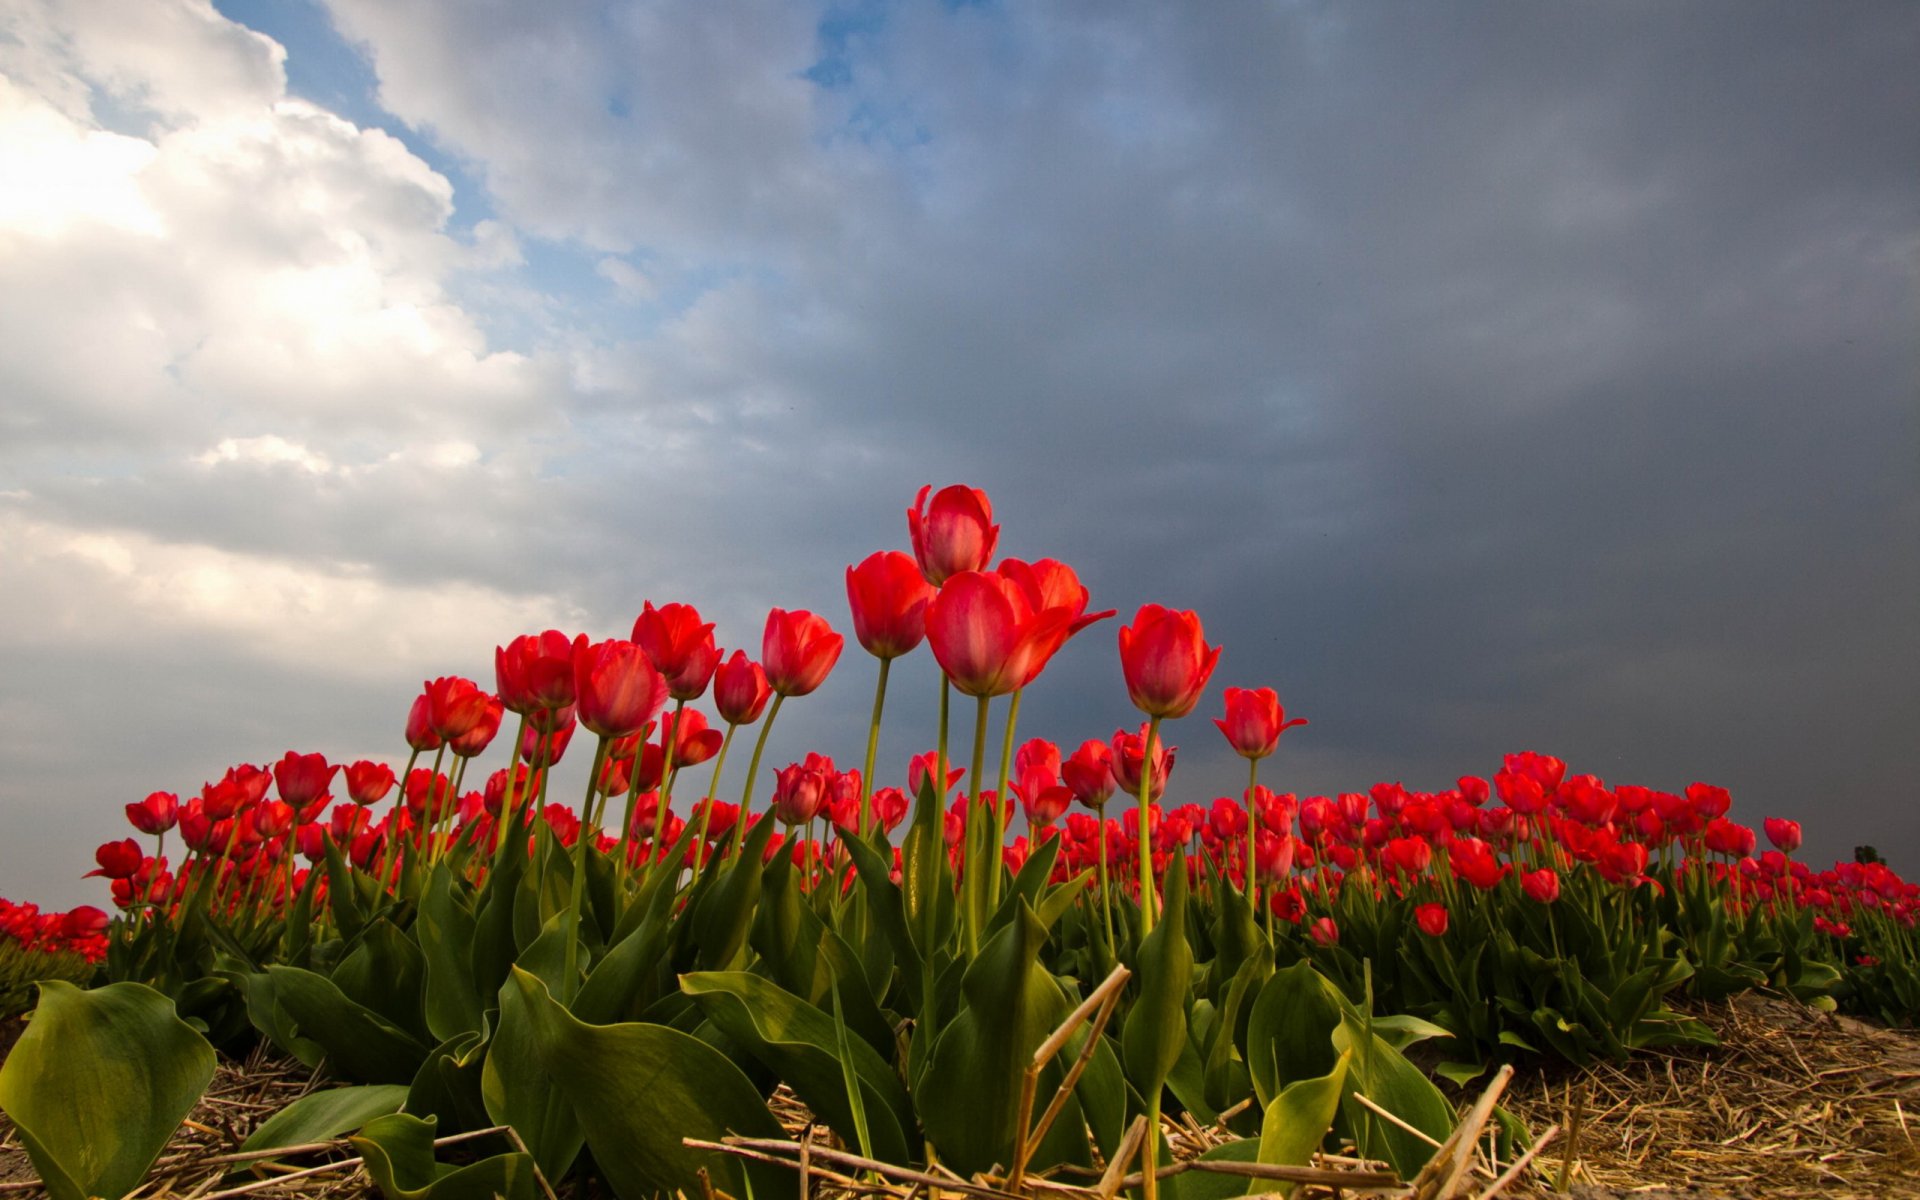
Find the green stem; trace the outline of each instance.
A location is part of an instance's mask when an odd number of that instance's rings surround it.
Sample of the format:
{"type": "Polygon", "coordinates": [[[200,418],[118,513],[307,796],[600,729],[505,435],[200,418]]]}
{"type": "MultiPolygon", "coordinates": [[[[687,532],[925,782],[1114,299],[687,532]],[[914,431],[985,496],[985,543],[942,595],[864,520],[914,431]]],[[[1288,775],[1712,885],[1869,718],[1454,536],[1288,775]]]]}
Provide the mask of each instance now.
{"type": "Polygon", "coordinates": [[[388,876],[398,849],[398,819],[404,806],[406,783],[421,751],[414,747],[411,752],[405,768],[399,780],[393,809],[389,816],[387,833],[383,840],[384,844],[380,864],[380,873],[376,880],[382,892],[386,889],[388,876]]]}
{"type": "Polygon", "coordinates": [[[992,872],[988,901],[989,907],[997,907],[1001,896],[1003,871],[998,866],[998,854],[1006,840],[1008,808],[1005,804],[1012,760],[1016,726],[1021,703],[1022,689],[1016,689],[1012,694],[1004,732],[995,801],[995,842],[996,866],[992,872]]]}
{"type": "Polygon", "coordinates": [[[1103,803],[1096,811],[1098,826],[1098,868],[1101,899],[1105,923],[1106,944],[1109,960],[1115,955],[1115,939],[1109,878],[1107,827],[1103,803]]]}
{"type": "MultiPolygon", "coordinates": [[[[646,741],[644,735],[637,749],[626,801],[621,832],[615,853],[615,864],[623,879],[628,868],[628,851],[632,835],[632,828],[640,787],[646,741]]],[[[676,699],[672,717],[671,733],[664,739],[662,776],[655,820],[656,833],[664,827],[669,811],[670,779],[679,733],[679,724],[686,701],[676,699]]],[[[651,855],[647,863],[651,867],[651,855]]]]}
{"type": "MultiPolygon", "coordinates": [[[[1154,924],[1155,902],[1153,878],[1151,830],[1149,821],[1150,795],[1158,730],[1162,718],[1158,715],[1151,717],[1144,745],[1138,796],[1138,850],[1141,890],[1142,936],[1151,933],[1154,924]]],[[[1149,1171],[1147,1178],[1151,1180],[1151,1151],[1158,1129],[1148,1131],[1149,1171]]],[[[1152,1105],[1157,1110],[1157,1098],[1152,1105]]]]}
{"type": "Polygon", "coordinates": [[[1250,904],[1254,906],[1254,912],[1258,913],[1258,889],[1256,879],[1256,846],[1259,829],[1259,815],[1256,795],[1259,758],[1250,758],[1249,782],[1246,796],[1248,823],[1245,859],[1245,891],[1250,904]]]}
{"type": "Polygon", "coordinates": [[[872,791],[872,780],[875,764],[891,658],[881,658],[871,718],[869,735],[861,778],[858,829],[863,840],[871,831],[871,817],[870,798],[872,791]]]}
{"type": "Polygon", "coordinates": [[[729,856],[736,856],[740,854],[758,770],[769,733],[785,698],[784,693],[776,693],[756,741],[754,752],[752,756],[730,847],[729,856]]]}
{"type": "Polygon", "coordinates": [[[446,751],[446,745],[443,741],[436,753],[426,791],[426,810],[418,830],[413,849],[415,859],[423,856],[431,845],[430,832],[437,828],[439,821],[438,806],[439,802],[436,798],[440,776],[440,770],[446,751]]]}
{"type": "MultiPolygon", "coordinates": [[[[738,726],[729,722],[715,765],[699,819],[697,832],[693,843],[695,856],[695,877],[704,868],[706,854],[706,840],[710,823],[710,818],[719,783],[730,745],[738,726]]],[[[662,832],[660,826],[656,822],[654,837],[655,846],[650,847],[649,854],[650,860],[662,832]]]]}
{"type": "Polygon", "coordinates": [[[498,869],[505,846],[509,839],[509,830],[514,828],[514,802],[517,779],[516,774],[520,751],[528,721],[527,713],[521,712],[511,748],[507,766],[500,813],[496,820],[496,834],[489,874],[498,869]]]}
{"type": "Polygon", "coordinates": [[[985,873],[988,869],[985,850],[980,844],[984,839],[987,822],[980,817],[981,797],[980,786],[988,724],[990,697],[979,696],[977,706],[969,785],[968,818],[966,822],[963,891],[968,951],[970,956],[978,956],[981,933],[985,922],[985,873]]]}
{"type": "Polygon", "coordinates": [[[600,772],[606,757],[611,739],[602,734],[598,741],[583,800],[580,824],[576,840],[574,870],[569,904],[568,935],[565,946],[565,966],[561,982],[565,995],[559,998],[565,1003],[571,1001],[578,988],[577,968],[582,906],[590,843],[595,839],[592,818],[593,803],[600,772]]]}

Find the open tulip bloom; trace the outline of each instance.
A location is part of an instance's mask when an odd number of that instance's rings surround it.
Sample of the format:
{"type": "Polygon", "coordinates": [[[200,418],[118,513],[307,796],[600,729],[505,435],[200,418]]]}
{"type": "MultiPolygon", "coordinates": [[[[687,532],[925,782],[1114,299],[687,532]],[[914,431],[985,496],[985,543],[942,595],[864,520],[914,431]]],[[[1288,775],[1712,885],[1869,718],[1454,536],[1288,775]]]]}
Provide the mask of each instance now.
{"type": "Polygon", "coordinates": [[[1178,773],[1168,725],[1202,706],[1222,655],[1195,613],[1146,602],[1116,634],[1120,689],[1095,727],[1016,732],[1022,696],[1058,657],[1108,653],[1072,636],[1105,617],[1071,567],[1053,558],[991,562],[1002,532],[985,492],[958,484],[921,491],[907,514],[904,549],[879,549],[846,568],[846,618],[773,607],[752,660],[685,603],[644,604],[626,640],[544,630],[497,643],[492,691],[452,673],[395,702],[393,762],[301,750],[131,803],[87,865],[114,906],[55,913],[0,899],[0,1006],[24,1007],[36,979],[116,984],[95,993],[49,983],[0,1089],[43,1175],[119,1200],[160,1147],[127,1150],[132,1176],[109,1178],[42,1105],[69,1093],[128,1132],[179,1121],[145,1090],[102,1088],[97,1056],[126,1055],[192,1100],[209,1038],[233,1054],[265,1041],[356,1091],[356,1126],[320,1119],[315,1096],[299,1128],[359,1129],[354,1146],[387,1193],[455,1178],[433,1159],[435,1138],[509,1126],[512,1148],[458,1169],[481,1192],[528,1196],[534,1172],[555,1185],[585,1158],[615,1196],[793,1194],[784,1168],[690,1144],[780,1133],[763,1097],[783,1082],[864,1159],[925,1172],[931,1163],[1020,1195],[1023,1179],[1136,1152],[1145,1196],[1156,1195],[1159,1138],[1121,1145],[1135,1119],[1173,1110],[1246,1113],[1235,1129],[1286,1133],[1233,1149],[1239,1160],[1305,1167],[1328,1141],[1412,1179],[1454,1131],[1453,1104],[1395,1047],[1431,1037],[1439,1073],[1463,1084],[1508,1061],[1622,1059],[1645,1047],[1702,1044],[1713,1036],[1678,1004],[1764,986],[1813,1004],[1908,1022],[1920,1017],[1920,889],[1879,861],[1811,867],[1798,820],[1746,817],[1726,790],[1702,781],[1665,788],[1608,781],[1531,750],[1427,790],[1398,781],[1322,796],[1273,791],[1258,774],[1295,727],[1274,687],[1224,688],[1212,720],[1249,775],[1236,795],[1202,791],[1191,744],[1178,773]],[[762,757],[780,708],[822,690],[839,662],[845,624],[877,665],[869,725],[774,770],[762,757]],[[896,665],[940,693],[938,727],[916,729],[894,752],[934,748],[893,769],[879,758],[889,674],[896,665]],[[953,692],[976,702],[963,766],[948,725],[953,692]],[[745,778],[724,778],[735,732],[759,724],[745,778]],[[105,1044],[68,1031],[106,1027],[108,1012],[130,1032],[105,1044]],[[1393,1111],[1398,1125],[1343,1105],[1356,1092],[1393,1111]],[[1367,1021],[1390,1014],[1395,1037],[1366,1040],[1367,1021]],[[591,733],[592,756],[567,751],[577,726],[591,733]],[[72,1042],[39,1050],[31,1030],[72,1042]]]}

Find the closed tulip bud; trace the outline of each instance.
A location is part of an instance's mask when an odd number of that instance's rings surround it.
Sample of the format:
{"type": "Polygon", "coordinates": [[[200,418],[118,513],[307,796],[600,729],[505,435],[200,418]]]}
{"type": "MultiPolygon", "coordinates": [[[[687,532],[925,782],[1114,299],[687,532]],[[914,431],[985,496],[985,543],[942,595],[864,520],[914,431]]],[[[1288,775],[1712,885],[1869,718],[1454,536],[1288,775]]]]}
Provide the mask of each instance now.
{"type": "Polygon", "coordinates": [[[1337,945],[1339,940],[1339,928],[1332,917],[1322,917],[1315,920],[1309,927],[1309,936],[1316,944],[1327,947],[1337,945]]]}
{"type": "Polygon", "coordinates": [[[769,612],[763,638],[763,662],[768,684],[775,693],[785,696],[801,696],[811,693],[823,682],[836,663],[844,644],[842,636],[833,632],[824,618],[803,610],[788,611],[776,608],[769,612]]]}
{"type": "Polygon", "coordinates": [[[800,763],[794,763],[777,771],[777,783],[772,803],[773,813],[782,823],[791,826],[809,821],[819,814],[828,800],[828,779],[822,772],[800,763]]]}
{"type": "Polygon", "coordinates": [[[1141,606],[1133,624],[1119,630],[1119,650],[1129,695],[1136,707],[1149,716],[1180,718],[1193,711],[1218,661],[1221,648],[1206,646],[1201,622],[1193,612],[1174,611],[1155,604],[1141,606]]]}
{"type": "Polygon", "coordinates": [[[1449,911],[1443,903],[1427,903],[1416,906],[1415,915],[1417,924],[1422,933],[1429,937],[1438,938],[1446,934],[1449,924],[1449,911]]]}
{"type": "Polygon", "coordinates": [[[271,769],[280,797],[284,802],[297,808],[303,808],[326,796],[333,777],[339,770],[339,766],[330,766],[322,754],[299,754],[290,751],[271,769]]]}
{"type": "Polygon", "coordinates": [[[1078,802],[1091,809],[1100,810],[1111,797],[1117,785],[1112,768],[1112,750],[1108,744],[1097,739],[1089,739],[1061,764],[1063,780],[1078,802]]]}
{"type": "Polygon", "coordinates": [[[281,837],[294,827],[296,819],[295,807],[282,802],[264,802],[253,810],[252,821],[254,830],[264,839],[281,837]]]}
{"type": "Polygon", "coordinates": [[[1428,842],[1419,837],[1397,837],[1385,842],[1385,857],[1390,864],[1402,873],[1413,875],[1424,873],[1431,860],[1432,848],[1428,842]]]}
{"type": "Polygon", "coordinates": [[[765,671],[760,665],[747,658],[743,651],[737,649],[717,670],[714,686],[714,700],[721,717],[730,724],[747,725],[756,721],[764,710],[772,693],[765,671]]]}
{"type": "Polygon", "coordinates": [[[176,825],[179,806],[178,797],[172,793],[156,791],[150,794],[142,801],[124,806],[129,823],[141,832],[150,835],[157,835],[172,829],[176,825]]]}
{"type": "Polygon", "coordinates": [[[377,803],[389,794],[396,781],[395,772],[390,765],[361,759],[345,768],[349,798],[355,804],[365,806],[377,803]]]}
{"type": "Polygon", "coordinates": [[[1769,842],[1783,853],[1791,854],[1802,845],[1802,829],[1799,822],[1783,818],[1766,818],[1762,823],[1769,842]]]}
{"type": "Polygon", "coordinates": [[[909,809],[909,804],[906,794],[896,787],[884,787],[873,792],[869,799],[873,816],[883,830],[890,832],[897,827],[906,816],[909,809]]]}
{"type": "Polygon", "coordinates": [[[656,717],[668,699],[667,683],[638,644],[617,638],[590,644],[584,634],[576,639],[574,655],[577,718],[581,724],[602,737],[615,738],[640,732],[656,717]]]}
{"type": "Polygon", "coordinates": [[[1543,868],[1539,870],[1521,873],[1521,884],[1523,892],[1531,899],[1543,905],[1554,903],[1560,896],[1560,880],[1557,872],[1550,868],[1543,868]]]}
{"type": "MultiPolygon", "coordinates": [[[[1130,796],[1138,796],[1144,767],[1145,745],[1148,728],[1144,724],[1138,733],[1129,733],[1123,729],[1116,731],[1111,744],[1112,773],[1119,790],[1130,796]]],[[[1157,800],[1164,792],[1175,759],[1177,748],[1166,744],[1165,740],[1156,738],[1148,794],[1149,802],[1157,800]]]]}
{"type": "Polygon", "coordinates": [[[460,758],[475,758],[484,751],[499,732],[505,707],[497,697],[485,696],[486,703],[481,719],[465,733],[448,741],[447,748],[460,758]]]}
{"type": "Polygon", "coordinates": [[[713,637],[713,624],[702,622],[694,606],[670,602],[657,610],[647,601],[633,627],[633,640],[641,645],[667,682],[669,693],[674,700],[685,701],[696,699],[705,693],[719,663],[719,651],[713,637]]]}
{"type": "Polygon", "coordinates": [[[909,532],[913,553],[926,580],[937,588],[958,572],[983,571],[992,558],[1000,530],[993,522],[991,504],[983,490],[957,484],[943,488],[929,500],[932,485],[922,486],[912,507],[907,512],[909,532]]]}
{"type": "Polygon", "coordinates": [[[847,567],[846,582],[856,640],[871,654],[886,661],[913,651],[926,637],[926,609],[935,592],[912,557],[898,551],[878,551],[856,566],[847,567]]]}
{"type": "Polygon", "coordinates": [[[1244,689],[1231,687],[1224,690],[1225,717],[1215,719],[1215,723],[1238,755],[1256,760],[1273,754],[1284,729],[1308,723],[1305,719],[1287,720],[1277,693],[1272,688],[1244,689]]]}
{"type": "Polygon", "coordinates": [[[409,710],[405,727],[405,740],[415,753],[436,752],[442,744],[442,740],[433,730],[430,723],[431,705],[429,697],[423,693],[414,700],[409,710]]]}
{"type": "Polygon", "coordinates": [[[442,677],[426,682],[423,693],[427,701],[427,722],[434,735],[443,741],[455,739],[468,732],[485,717],[491,697],[470,680],[460,677],[442,677]]]}

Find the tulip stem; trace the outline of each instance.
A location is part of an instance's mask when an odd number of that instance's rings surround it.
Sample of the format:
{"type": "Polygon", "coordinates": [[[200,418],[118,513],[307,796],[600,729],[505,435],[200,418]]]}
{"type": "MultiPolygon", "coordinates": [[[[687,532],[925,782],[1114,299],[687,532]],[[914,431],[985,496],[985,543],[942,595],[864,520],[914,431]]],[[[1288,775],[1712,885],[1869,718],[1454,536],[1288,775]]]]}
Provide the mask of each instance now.
{"type": "MultiPolygon", "coordinates": [[[[624,811],[622,827],[615,854],[616,869],[622,874],[623,886],[616,893],[623,898],[625,893],[624,878],[628,868],[628,854],[645,756],[645,734],[637,748],[624,811]]],[[[655,819],[656,842],[659,831],[664,829],[669,812],[671,783],[675,752],[680,735],[680,721],[686,700],[676,699],[669,727],[663,737],[663,760],[659,799],[655,819]]],[[[645,870],[650,872],[653,863],[651,846],[645,870]]]]}
{"type": "Polygon", "coordinates": [[[510,750],[509,761],[507,765],[500,812],[496,820],[496,835],[489,875],[498,869],[507,843],[509,830],[514,827],[514,794],[516,789],[518,760],[528,723],[528,715],[524,711],[519,714],[518,724],[510,750]]]}
{"type": "MultiPolygon", "coordinates": [[[[996,854],[1005,844],[1008,819],[1008,809],[1005,802],[1012,761],[1015,733],[1023,689],[1016,689],[1012,694],[1005,726],[995,799],[995,844],[996,854]]],[[[988,900],[989,906],[997,906],[1001,896],[1003,871],[996,866],[992,873],[988,900]]]]}
{"type": "Polygon", "coordinates": [[[389,816],[380,863],[380,873],[376,880],[381,891],[386,891],[387,877],[398,849],[399,833],[399,818],[404,808],[407,782],[418,759],[420,751],[417,747],[412,749],[405,768],[400,778],[393,809],[389,816]]]}
{"type": "Polygon", "coordinates": [[[988,821],[980,819],[981,795],[980,785],[988,726],[990,697],[979,696],[977,706],[969,785],[970,795],[964,842],[966,852],[963,862],[963,894],[969,955],[978,956],[980,935],[985,922],[985,872],[988,868],[987,855],[982,845],[988,821]]]}
{"type": "Polygon", "coordinates": [[[737,856],[741,851],[758,769],[771,728],[785,698],[785,694],[776,692],[757,739],[743,791],[741,805],[736,822],[729,852],[730,856],[737,856]]]}
{"type": "Polygon", "coordinates": [[[1256,880],[1256,846],[1260,820],[1257,793],[1258,758],[1249,758],[1249,782],[1246,796],[1248,821],[1246,835],[1247,841],[1245,855],[1245,893],[1254,912],[1258,913],[1258,892],[1256,880]]]}
{"type": "Polygon", "coordinates": [[[598,740],[583,802],[575,849],[575,859],[569,906],[568,936],[565,948],[565,967],[560,983],[566,994],[559,999],[569,1003],[577,992],[579,983],[576,973],[587,862],[590,844],[597,839],[592,827],[593,803],[601,769],[607,756],[611,739],[602,733],[598,740]]]}
{"type": "MultiPolygon", "coordinates": [[[[712,810],[716,800],[718,786],[731,742],[738,727],[735,723],[730,722],[716,759],[706,796],[703,803],[693,844],[695,857],[694,874],[696,879],[704,867],[707,848],[706,844],[712,810]]],[[[649,847],[649,859],[655,851],[662,833],[661,827],[657,820],[649,847]]]]}
{"type": "Polygon", "coordinates": [[[1107,826],[1103,803],[1096,811],[1097,823],[1099,884],[1105,924],[1106,944],[1109,960],[1115,955],[1115,939],[1109,878],[1107,826]]]}
{"type": "Polygon", "coordinates": [[[864,839],[871,833],[871,819],[870,800],[875,764],[891,658],[881,657],[859,793],[859,813],[858,826],[859,836],[864,839]]]}
{"type": "MultiPolygon", "coordinates": [[[[1150,797],[1154,773],[1155,751],[1161,716],[1155,714],[1150,719],[1143,750],[1138,797],[1138,823],[1137,836],[1141,891],[1142,937],[1153,932],[1155,905],[1150,816],[1150,797]]],[[[1149,1138],[1157,1136],[1157,1130],[1149,1130],[1149,1138]]]]}

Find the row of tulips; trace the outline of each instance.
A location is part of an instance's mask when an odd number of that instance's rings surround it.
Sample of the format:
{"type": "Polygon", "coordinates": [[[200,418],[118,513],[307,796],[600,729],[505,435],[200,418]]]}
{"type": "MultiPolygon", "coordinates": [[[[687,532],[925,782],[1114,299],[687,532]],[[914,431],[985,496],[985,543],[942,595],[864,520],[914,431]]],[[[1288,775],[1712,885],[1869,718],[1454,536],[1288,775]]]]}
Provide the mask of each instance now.
{"type": "MultiPolygon", "coordinates": [[[[1073,637],[1107,617],[1064,563],[992,559],[1000,534],[984,493],[961,486],[922,491],[907,515],[911,553],[882,550],[846,571],[853,637],[876,662],[873,714],[858,768],[817,753],[763,773],[767,737],[785,702],[812,694],[838,665],[845,640],[817,613],[771,611],[757,657],[722,649],[693,606],[645,604],[627,639],[531,633],[496,648],[493,688],[454,675],[427,682],[407,713],[401,766],[290,752],[271,766],[237,765],[187,797],[158,792],[126,809],[138,837],[105,843],[95,857],[117,905],[100,988],[85,994],[50,985],[0,1093],[50,1180],[65,1172],[75,1197],[124,1193],[159,1148],[78,1117],[118,1102],[47,1064],[116,1055],[148,1063],[155,1095],[192,1099],[209,1043],[233,1050],[263,1039],[341,1082],[279,1125],[306,1140],[354,1131],[376,1179],[435,1180],[428,1134],[507,1125],[517,1140],[468,1170],[490,1190],[520,1196],[586,1161],[623,1197],[716,1185],[733,1195],[791,1195],[791,1175],[683,1145],[681,1138],[778,1132],[764,1100],[782,1082],[870,1158],[1016,1178],[1116,1154],[1131,1123],[1180,1112],[1242,1132],[1222,1156],[1301,1164],[1331,1136],[1412,1175],[1455,1119],[1447,1097],[1402,1052],[1426,1039],[1442,1076],[1463,1083],[1514,1056],[1555,1053],[1575,1060],[1712,1037],[1667,1001],[1763,985],[1910,1020],[1920,1009],[1915,889],[1881,866],[1807,870],[1791,822],[1767,822],[1770,851],[1730,818],[1726,792],[1698,783],[1677,794],[1604,782],[1531,752],[1432,794],[1383,783],[1364,793],[1297,798],[1261,784],[1259,769],[1293,726],[1272,688],[1226,688],[1215,725],[1249,770],[1240,796],[1178,800],[1172,731],[1199,707],[1221,656],[1194,614],[1146,604],[1117,634],[1120,665],[1141,723],[1071,749],[1017,732],[1022,696],[1073,637]],[[902,781],[876,787],[875,766],[892,666],[926,642],[938,666],[939,726],[902,781]],[[1020,1103],[1033,1052],[1076,1009],[1093,1014],[1034,1079],[1042,1121],[1020,1103]],[[740,730],[755,733],[737,799],[720,793],[740,730]],[[592,734],[584,775],[554,786],[578,730],[592,734]],[[496,745],[506,762],[471,770],[496,745]]],[[[1208,1200],[1212,1186],[1181,1175],[1165,1188],[1208,1200]]],[[[1140,1143],[1148,1167],[1165,1154],[1154,1135],[1140,1143]]]]}
{"type": "Polygon", "coordinates": [[[0,1020],[14,1016],[31,1004],[31,984],[44,979],[79,980],[91,977],[107,954],[109,915],[95,906],[83,905],[64,912],[42,912],[37,905],[0,899],[0,1020]]]}

